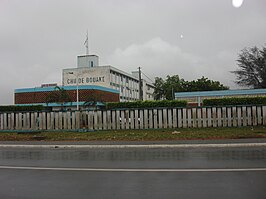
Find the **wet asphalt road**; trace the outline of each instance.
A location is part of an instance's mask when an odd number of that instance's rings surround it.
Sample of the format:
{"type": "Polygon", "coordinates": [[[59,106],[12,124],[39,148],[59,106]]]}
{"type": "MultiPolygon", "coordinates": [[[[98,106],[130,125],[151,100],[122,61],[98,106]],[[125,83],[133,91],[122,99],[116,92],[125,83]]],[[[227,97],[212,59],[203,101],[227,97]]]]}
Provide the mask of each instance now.
{"type": "Polygon", "coordinates": [[[210,148],[198,147],[200,148],[140,149],[129,148],[123,149],[64,149],[56,148],[52,149],[8,148],[0,148],[0,198],[12,199],[19,198],[31,199],[32,198],[98,198],[207,198],[262,199],[266,198],[266,147],[242,147],[210,148]],[[263,170],[249,170],[254,168],[263,170]],[[81,170],[83,169],[93,169],[91,170],[81,170]],[[221,169],[219,170],[209,170],[211,169],[221,169]]]}

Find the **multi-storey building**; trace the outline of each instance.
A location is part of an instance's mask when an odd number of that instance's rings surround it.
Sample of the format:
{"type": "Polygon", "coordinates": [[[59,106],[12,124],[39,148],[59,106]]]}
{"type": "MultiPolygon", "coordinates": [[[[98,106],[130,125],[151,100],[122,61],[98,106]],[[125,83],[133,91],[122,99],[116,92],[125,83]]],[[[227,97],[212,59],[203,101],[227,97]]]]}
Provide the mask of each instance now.
{"type": "MultiPolygon", "coordinates": [[[[99,66],[99,57],[95,55],[87,55],[83,56],[78,56],[77,63],[77,68],[63,69],[62,84],[61,88],[65,89],[72,101],[64,105],[74,109],[76,105],[82,106],[90,96],[96,96],[102,102],[110,102],[142,100],[154,100],[153,96],[154,88],[153,84],[143,79],[139,78],[139,72],[136,71],[129,74],[114,67],[110,66],[99,66]],[[141,79],[141,86],[139,83],[139,79],[141,79]]],[[[58,103],[47,103],[46,101],[48,96],[55,91],[57,84],[46,84],[39,87],[15,89],[15,105],[35,105],[40,104],[45,106],[58,107],[58,103]]]]}
{"type": "Polygon", "coordinates": [[[78,56],[77,61],[77,68],[73,68],[63,69],[63,86],[86,85],[95,85],[114,89],[120,92],[120,101],[132,101],[141,99],[146,100],[154,100],[153,96],[154,88],[153,84],[143,79],[141,81],[141,88],[139,85],[139,72],[132,72],[132,74],[127,73],[112,66],[99,66],[99,57],[95,55],[86,55],[82,56],[78,56]],[[140,99],[140,93],[142,94],[140,99]]]}

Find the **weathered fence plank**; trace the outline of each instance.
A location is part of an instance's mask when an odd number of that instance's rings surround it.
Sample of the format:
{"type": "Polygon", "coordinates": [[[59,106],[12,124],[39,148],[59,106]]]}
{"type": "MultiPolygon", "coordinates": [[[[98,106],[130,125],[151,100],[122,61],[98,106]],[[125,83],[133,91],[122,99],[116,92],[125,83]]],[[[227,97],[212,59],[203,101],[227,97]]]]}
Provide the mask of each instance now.
{"type": "Polygon", "coordinates": [[[173,128],[177,128],[177,109],[173,108],[175,109],[172,109],[173,113],[173,128]]]}
{"type": "Polygon", "coordinates": [[[129,129],[129,121],[130,119],[129,114],[129,110],[126,110],[125,113],[126,127],[126,129],[129,129]]]}
{"type": "Polygon", "coordinates": [[[227,107],[227,119],[228,127],[232,127],[232,111],[231,107],[227,107]]]}
{"type": "MultiPolygon", "coordinates": [[[[31,124],[30,128],[31,130],[35,130],[35,113],[33,112],[30,113],[31,117],[31,124]]],[[[14,117],[14,119],[15,119],[15,118],[14,117]]],[[[15,130],[15,127],[14,128],[15,130]]]]}
{"type": "MultiPolygon", "coordinates": [[[[38,116],[38,120],[39,128],[40,130],[44,130],[43,125],[43,120],[44,120],[42,112],[40,112],[38,116]]],[[[51,116],[53,113],[54,112],[51,112],[51,116]]]]}
{"type": "Polygon", "coordinates": [[[168,128],[173,128],[173,123],[172,110],[174,109],[169,109],[167,110],[168,112],[168,128]]]}
{"type": "Polygon", "coordinates": [[[257,126],[257,113],[256,112],[257,110],[256,106],[253,106],[252,109],[252,124],[253,126],[257,126]]]}
{"type": "Polygon", "coordinates": [[[163,111],[163,128],[167,128],[168,127],[167,124],[168,126],[167,119],[167,109],[164,108],[163,111]]]}
{"type": "Polygon", "coordinates": [[[8,130],[8,123],[7,125],[8,122],[7,113],[2,114],[4,115],[3,125],[5,130],[8,130]]]}
{"type": "Polygon", "coordinates": [[[157,129],[158,127],[158,120],[157,109],[153,109],[154,121],[154,128],[157,129]]]}
{"type": "Polygon", "coordinates": [[[135,129],[139,129],[139,120],[138,109],[136,109],[135,112],[135,129]]]}
{"type": "Polygon", "coordinates": [[[125,111],[122,110],[120,113],[121,115],[121,129],[125,129],[125,122],[126,124],[125,117],[125,111]]]}
{"type": "MultiPolygon", "coordinates": [[[[18,113],[15,113],[15,130],[19,130],[19,120],[18,113]]],[[[2,118],[3,120],[3,114],[0,114],[0,129],[3,130],[3,123],[2,118]]]]}
{"type": "MultiPolygon", "coordinates": [[[[98,116],[97,111],[93,111],[93,117],[94,121],[93,125],[95,130],[98,130],[99,129],[98,116]]],[[[114,112],[115,112],[115,111],[114,110],[114,112]]],[[[114,123],[115,123],[115,122],[114,121],[114,123]]]]}
{"type": "Polygon", "coordinates": [[[197,127],[200,128],[202,127],[202,109],[201,108],[197,108],[197,127]]]}
{"type": "Polygon", "coordinates": [[[217,125],[218,127],[222,127],[222,111],[221,107],[218,107],[217,110],[217,125]]]}
{"type": "Polygon", "coordinates": [[[134,110],[130,110],[130,128],[133,129],[134,129],[134,110]]]}
{"type": "Polygon", "coordinates": [[[197,109],[196,108],[192,108],[192,127],[195,128],[197,127],[197,109]]]}
{"type": "Polygon", "coordinates": [[[149,128],[153,128],[153,110],[149,109],[151,110],[148,110],[149,116],[148,121],[149,119],[149,128]]]}
{"type": "MultiPolygon", "coordinates": [[[[55,112],[55,130],[58,130],[59,128],[59,112],[55,112]]],[[[78,129],[77,126],[76,129],[78,129]]]]}
{"type": "Polygon", "coordinates": [[[202,108],[202,123],[203,127],[207,127],[207,112],[206,108],[202,108]]]}
{"type": "Polygon", "coordinates": [[[217,127],[217,109],[218,108],[214,107],[212,109],[212,118],[213,124],[212,122],[212,127],[217,127]]]}
{"type": "Polygon", "coordinates": [[[187,121],[188,127],[187,125],[188,128],[192,127],[192,120],[191,119],[192,115],[191,117],[192,113],[192,109],[188,108],[190,109],[187,109],[187,121]]]}
{"type": "Polygon", "coordinates": [[[61,112],[59,112],[59,129],[63,129],[63,113],[61,112]]]}
{"type": "MultiPolygon", "coordinates": [[[[62,114],[63,120],[63,129],[66,130],[68,128],[67,123],[67,112],[65,112],[62,114]]],[[[86,114],[83,116],[86,117],[86,114]]],[[[85,121],[87,121],[86,119],[85,121]]]]}
{"type": "MultiPolygon", "coordinates": [[[[76,114],[75,113],[77,112],[72,112],[71,116],[72,114],[72,128],[70,129],[76,129],[76,114]]],[[[96,125],[97,125],[97,124],[96,123],[96,125]]]]}
{"type": "Polygon", "coordinates": [[[212,109],[211,108],[207,108],[207,119],[208,123],[207,121],[207,127],[212,127],[212,109]]]}
{"type": "Polygon", "coordinates": [[[113,110],[111,111],[112,123],[111,127],[112,125],[112,129],[116,129],[116,112],[117,111],[113,110]]]}
{"type": "Polygon", "coordinates": [[[162,128],[163,126],[162,122],[163,123],[162,117],[163,118],[162,114],[162,110],[160,108],[158,111],[158,117],[159,121],[158,119],[159,124],[159,128],[162,128]]]}
{"type": "Polygon", "coordinates": [[[88,126],[89,130],[93,130],[94,128],[94,116],[93,118],[94,112],[93,111],[89,111],[88,114],[88,124],[89,128],[88,126]]]}
{"type": "Polygon", "coordinates": [[[242,107],[242,122],[243,126],[247,126],[247,112],[246,107],[242,107]]]}
{"type": "Polygon", "coordinates": [[[97,110],[97,115],[99,124],[98,129],[101,130],[103,129],[103,125],[102,112],[100,109],[98,112],[97,110]]]}
{"type": "Polygon", "coordinates": [[[182,120],[182,124],[183,128],[187,128],[187,110],[185,107],[182,112],[183,113],[182,117],[183,115],[182,120]]]}
{"type": "Polygon", "coordinates": [[[262,125],[262,107],[257,107],[257,123],[258,125],[262,125]]]}
{"type": "Polygon", "coordinates": [[[70,130],[71,128],[71,112],[68,111],[67,114],[67,129],[70,130]]]}
{"type": "Polygon", "coordinates": [[[248,126],[251,126],[252,124],[252,112],[251,107],[247,107],[247,112],[248,122],[248,126]]]}
{"type": "Polygon", "coordinates": [[[139,111],[139,126],[140,124],[139,128],[142,129],[144,128],[144,114],[143,116],[144,113],[142,109],[140,110],[139,111]]]}
{"type": "Polygon", "coordinates": [[[4,128],[3,123],[4,119],[3,121],[4,117],[4,114],[1,114],[0,112],[0,130],[3,130],[4,128]]]}
{"type": "Polygon", "coordinates": [[[227,108],[226,107],[222,107],[222,125],[223,127],[227,127],[227,122],[228,124],[227,117],[227,108]]]}
{"type": "Polygon", "coordinates": [[[263,106],[262,109],[263,115],[262,113],[263,121],[263,125],[266,125],[266,106],[263,106]]]}
{"type": "Polygon", "coordinates": [[[106,110],[56,112],[38,112],[8,113],[0,113],[0,130],[58,130],[71,129],[73,130],[82,128],[91,130],[122,129],[174,128],[183,128],[220,127],[235,127],[256,125],[266,125],[266,106],[249,106],[237,107],[228,107],[178,108],[139,109],[117,110],[106,110]]]}
{"type": "Polygon", "coordinates": [[[108,130],[112,129],[112,125],[111,116],[111,112],[109,109],[107,112],[107,128],[108,130]]]}
{"type": "Polygon", "coordinates": [[[80,122],[81,116],[80,115],[80,111],[77,111],[75,115],[76,115],[76,122],[75,120],[76,124],[76,129],[80,129],[80,122]]]}
{"type": "Polygon", "coordinates": [[[237,125],[238,127],[242,126],[242,107],[237,107],[237,125]]]}
{"type": "MultiPolygon", "coordinates": [[[[15,118],[14,113],[11,113],[10,116],[10,129],[13,130],[14,130],[15,124],[15,118]]],[[[31,121],[29,124],[30,126],[31,121]]],[[[31,126],[28,127],[31,128],[31,126]]],[[[30,117],[30,112],[29,115],[30,117]]]]}
{"type": "Polygon", "coordinates": [[[237,127],[237,111],[236,107],[232,107],[233,123],[233,127],[237,127]]]}

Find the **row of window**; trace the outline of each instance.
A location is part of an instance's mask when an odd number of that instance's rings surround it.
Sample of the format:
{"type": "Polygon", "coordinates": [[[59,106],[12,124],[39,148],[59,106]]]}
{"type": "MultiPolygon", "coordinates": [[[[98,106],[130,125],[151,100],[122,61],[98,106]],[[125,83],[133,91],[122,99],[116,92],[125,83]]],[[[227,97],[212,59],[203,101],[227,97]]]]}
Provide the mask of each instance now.
{"type": "Polygon", "coordinates": [[[130,101],[134,101],[138,100],[138,99],[130,97],[120,96],[120,99],[123,100],[130,101]]]}
{"type": "Polygon", "coordinates": [[[112,82],[117,83],[115,84],[125,85],[129,85],[127,86],[132,87],[134,88],[138,87],[138,81],[134,79],[124,75],[116,72],[114,71],[110,71],[111,81],[112,82]]]}

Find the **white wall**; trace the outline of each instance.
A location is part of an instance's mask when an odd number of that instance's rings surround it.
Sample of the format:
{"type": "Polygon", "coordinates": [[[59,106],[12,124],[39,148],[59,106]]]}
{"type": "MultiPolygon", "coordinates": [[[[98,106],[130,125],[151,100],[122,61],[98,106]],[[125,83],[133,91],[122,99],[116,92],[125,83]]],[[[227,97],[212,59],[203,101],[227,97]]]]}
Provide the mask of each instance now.
{"type": "Polygon", "coordinates": [[[110,88],[110,81],[109,68],[107,67],[101,67],[91,68],[85,67],[87,68],[80,68],[64,69],[63,72],[63,85],[66,86],[76,85],[77,83],[76,79],[78,78],[78,84],[81,85],[96,85],[110,88]]]}
{"type": "Polygon", "coordinates": [[[99,57],[95,55],[86,55],[82,56],[78,56],[77,59],[77,66],[78,68],[83,67],[95,67],[99,66],[99,57]]]}

